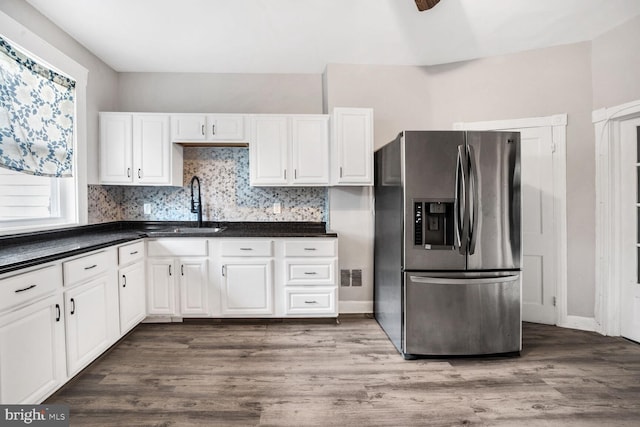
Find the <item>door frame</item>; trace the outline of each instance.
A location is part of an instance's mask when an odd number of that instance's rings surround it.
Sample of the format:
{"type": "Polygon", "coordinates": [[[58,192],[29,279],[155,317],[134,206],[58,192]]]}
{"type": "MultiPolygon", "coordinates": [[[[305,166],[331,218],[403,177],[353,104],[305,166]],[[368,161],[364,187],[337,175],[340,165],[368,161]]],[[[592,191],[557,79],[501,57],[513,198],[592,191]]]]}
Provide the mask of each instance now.
{"type": "Polygon", "coordinates": [[[640,118],[640,99],[631,102],[607,108],[602,108],[592,112],[592,120],[595,130],[596,168],[596,293],[595,317],[599,333],[606,335],[619,336],[621,331],[621,318],[622,273],[628,267],[620,255],[624,249],[621,235],[627,231],[621,221],[622,201],[621,183],[623,178],[622,168],[623,160],[620,128],[624,121],[640,118]]]}
{"type": "Polygon", "coordinates": [[[553,216],[556,229],[555,238],[555,253],[556,269],[555,273],[556,289],[556,325],[564,327],[593,330],[592,325],[583,325],[577,320],[567,314],[567,227],[566,204],[566,136],[567,114],[558,114],[550,116],[491,121],[469,122],[457,122],[453,124],[453,130],[500,130],[543,127],[552,127],[552,165],[554,178],[553,183],[553,216]]]}

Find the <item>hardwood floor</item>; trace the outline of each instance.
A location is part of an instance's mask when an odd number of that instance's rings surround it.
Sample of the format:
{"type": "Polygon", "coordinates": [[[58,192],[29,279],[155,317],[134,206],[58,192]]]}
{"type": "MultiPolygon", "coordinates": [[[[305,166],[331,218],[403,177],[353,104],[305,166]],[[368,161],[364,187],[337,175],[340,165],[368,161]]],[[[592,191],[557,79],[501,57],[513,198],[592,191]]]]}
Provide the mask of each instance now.
{"type": "Polygon", "coordinates": [[[517,426],[640,426],[640,345],[618,338],[605,337],[592,333],[533,324],[524,324],[524,348],[520,357],[403,360],[374,320],[361,317],[349,317],[336,323],[237,323],[195,322],[180,324],[142,324],[112,350],[45,403],[70,404],[72,426],[399,426],[440,426],[463,425],[517,426]]]}

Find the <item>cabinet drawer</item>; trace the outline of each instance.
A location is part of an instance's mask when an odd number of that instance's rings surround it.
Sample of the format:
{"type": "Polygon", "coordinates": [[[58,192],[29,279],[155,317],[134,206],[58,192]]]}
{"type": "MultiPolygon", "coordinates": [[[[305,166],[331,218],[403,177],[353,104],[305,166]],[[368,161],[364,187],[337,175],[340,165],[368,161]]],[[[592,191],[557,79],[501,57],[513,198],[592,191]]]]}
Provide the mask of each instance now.
{"type": "Polygon", "coordinates": [[[310,289],[286,289],[286,314],[290,315],[331,314],[337,314],[336,309],[336,292],[335,288],[329,288],[321,289],[314,288],[310,289]]]}
{"type": "Polygon", "coordinates": [[[118,247],[118,255],[119,265],[121,266],[137,261],[144,259],[144,241],[140,241],[135,243],[124,246],[118,247]]]}
{"type": "Polygon", "coordinates": [[[336,256],[335,239],[326,240],[324,239],[319,239],[315,240],[291,240],[285,241],[285,256],[290,257],[331,257],[336,256]]]}
{"type": "Polygon", "coordinates": [[[84,280],[97,275],[105,271],[111,267],[115,267],[115,262],[109,255],[109,251],[102,251],[96,253],[69,261],[63,263],[63,269],[64,285],[67,286],[84,281],[84,280]]]}
{"type": "Polygon", "coordinates": [[[161,239],[148,241],[147,246],[147,255],[150,257],[165,257],[198,256],[207,256],[207,239],[191,238],[171,238],[169,239],[161,239]]]}
{"type": "Polygon", "coordinates": [[[271,257],[273,253],[273,245],[271,240],[226,240],[221,243],[221,255],[229,257],[242,256],[252,256],[271,257]]]}
{"type": "Polygon", "coordinates": [[[58,263],[24,273],[13,276],[0,280],[0,311],[10,307],[19,305],[36,299],[42,296],[49,294],[62,287],[62,274],[61,265],[58,263]]]}
{"type": "Polygon", "coordinates": [[[336,281],[335,274],[335,269],[336,261],[332,259],[330,260],[315,260],[286,259],[285,263],[286,285],[335,285],[336,281]]]}

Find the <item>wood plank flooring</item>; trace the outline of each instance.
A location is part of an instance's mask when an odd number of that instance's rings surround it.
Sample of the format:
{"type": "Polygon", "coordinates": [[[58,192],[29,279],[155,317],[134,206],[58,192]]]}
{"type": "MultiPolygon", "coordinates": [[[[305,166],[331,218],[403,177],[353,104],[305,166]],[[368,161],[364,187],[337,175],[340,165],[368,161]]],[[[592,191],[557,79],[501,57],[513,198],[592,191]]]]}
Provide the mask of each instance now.
{"type": "Polygon", "coordinates": [[[71,426],[445,426],[462,425],[513,426],[640,426],[640,345],[619,338],[605,337],[592,333],[533,324],[523,325],[523,351],[520,357],[403,360],[374,320],[362,317],[348,317],[339,323],[246,323],[194,322],[179,324],[142,324],[119,344],[46,402],[70,404],[71,426]]]}

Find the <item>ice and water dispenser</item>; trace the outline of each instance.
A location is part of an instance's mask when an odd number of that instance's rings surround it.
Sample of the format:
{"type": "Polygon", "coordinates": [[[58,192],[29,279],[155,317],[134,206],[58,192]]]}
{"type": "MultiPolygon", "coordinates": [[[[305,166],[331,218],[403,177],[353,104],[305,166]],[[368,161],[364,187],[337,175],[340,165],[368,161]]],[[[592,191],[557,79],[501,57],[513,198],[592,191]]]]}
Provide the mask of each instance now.
{"type": "Polygon", "coordinates": [[[452,249],[454,245],[454,200],[433,200],[423,199],[421,200],[414,200],[414,245],[423,247],[425,249],[452,249]]]}

